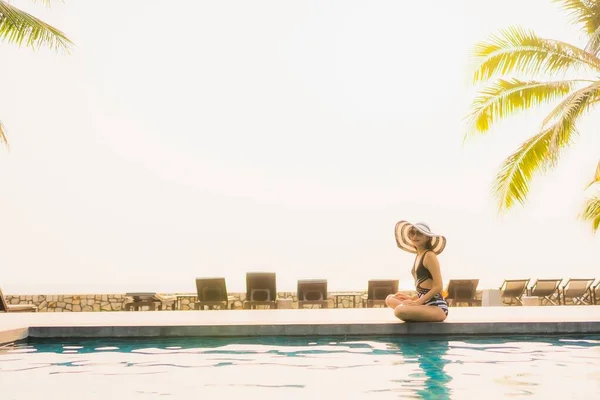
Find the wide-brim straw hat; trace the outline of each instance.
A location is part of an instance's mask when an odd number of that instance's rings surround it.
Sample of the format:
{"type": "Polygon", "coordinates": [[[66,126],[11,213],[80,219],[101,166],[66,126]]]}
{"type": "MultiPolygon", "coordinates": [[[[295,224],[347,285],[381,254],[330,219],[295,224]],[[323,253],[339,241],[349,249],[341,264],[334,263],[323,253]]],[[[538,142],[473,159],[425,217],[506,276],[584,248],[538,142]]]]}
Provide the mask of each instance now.
{"type": "Polygon", "coordinates": [[[408,233],[412,227],[425,235],[432,238],[431,244],[432,246],[432,250],[435,254],[439,254],[444,250],[447,241],[444,236],[433,233],[427,224],[423,222],[420,222],[413,224],[407,221],[399,221],[395,227],[395,236],[398,247],[408,252],[416,254],[417,250],[408,237],[408,233]]]}

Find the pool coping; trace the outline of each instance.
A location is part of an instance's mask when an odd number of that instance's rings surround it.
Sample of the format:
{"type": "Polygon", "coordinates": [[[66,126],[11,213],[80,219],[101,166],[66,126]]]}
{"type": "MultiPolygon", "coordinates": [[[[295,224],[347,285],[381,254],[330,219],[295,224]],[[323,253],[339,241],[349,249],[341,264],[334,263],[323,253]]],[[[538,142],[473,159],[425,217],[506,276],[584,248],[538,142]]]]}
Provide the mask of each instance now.
{"type": "Polygon", "coordinates": [[[27,339],[29,336],[29,328],[23,327],[19,328],[16,328],[4,330],[0,330],[0,346],[5,344],[19,341],[27,339]]]}
{"type": "Polygon", "coordinates": [[[121,312],[33,313],[13,313],[0,314],[0,344],[35,338],[168,337],[227,337],[270,336],[351,336],[378,335],[388,336],[433,335],[465,335],[600,334],[600,306],[580,306],[508,307],[463,307],[451,308],[449,318],[444,323],[404,323],[393,316],[392,310],[382,308],[358,309],[253,310],[121,312]]]}

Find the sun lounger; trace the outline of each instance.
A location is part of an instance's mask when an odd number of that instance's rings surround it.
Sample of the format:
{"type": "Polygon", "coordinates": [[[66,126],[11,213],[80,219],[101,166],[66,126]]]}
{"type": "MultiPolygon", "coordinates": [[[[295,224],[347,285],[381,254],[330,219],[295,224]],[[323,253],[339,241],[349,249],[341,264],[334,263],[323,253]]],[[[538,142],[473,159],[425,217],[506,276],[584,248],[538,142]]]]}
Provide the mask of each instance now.
{"type": "Polygon", "coordinates": [[[204,310],[204,307],[208,307],[208,309],[228,309],[230,303],[233,308],[233,297],[228,295],[225,278],[221,277],[216,278],[196,278],[197,298],[198,300],[195,304],[195,310],[204,310]]]}
{"type": "Polygon", "coordinates": [[[479,279],[468,279],[462,280],[450,279],[446,290],[447,294],[446,299],[449,306],[454,306],[460,303],[466,303],[470,306],[481,305],[481,300],[476,300],[476,293],[479,282],[479,279]]]}
{"type": "Polygon", "coordinates": [[[549,304],[556,305],[560,305],[560,293],[559,286],[563,279],[537,279],[531,288],[528,289],[528,296],[538,297],[539,299],[540,305],[549,304]]]}
{"type": "Polygon", "coordinates": [[[368,281],[368,287],[366,299],[364,299],[363,304],[368,308],[373,308],[376,306],[381,306],[386,307],[385,300],[388,295],[397,293],[398,291],[399,281],[391,279],[376,279],[368,281]]]}
{"type": "Polygon", "coordinates": [[[521,305],[523,304],[521,298],[526,292],[530,279],[519,279],[515,280],[505,280],[500,288],[500,294],[503,299],[509,299],[509,305],[513,305],[513,300],[515,300],[517,304],[521,305]]]}
{"type": "Polygon", "coordinates": [[[328,308],[328,303],[327,280],[314,279],[312,280],[298,280],[297,286],[298,308],[302,308],[306,305],[317,305],[323,308],[328,308]]]}
{"type": "Polygon", "coordinates": [[[596,305],[600,302],[600,280],[591,288],[592,298],[593,304],[596,305]]]}
{"type": "Polygon", "coordinates": [[[156,294],[155,298],[160,302],[159,310],[165,310],[170,309],[174,311],[177,300],[177,296],[173,295],[156,294]]]}
{"type": "Polygon", "coordinates": [[[246,299],[243,304],[243,309],[250,309],[255,308],[258,306],[267,306],[270,308],[276,308],[277,293],[276,290],[276,273],[258,272],[246,273],[246,299]]]}
{"type": "Polygon", "coordinates": [[[1,289],[0,290],[0,312],[38,312],[38,307],[32,304],[17,304],[19,305],[9,304],[5,299],[1,289]]]}
{"type": "Polygon", "coordinates": [[[567,299],[571,300],[572,304],[577,305],[592,304],[592,299],[591,286],[595,279],[573,279],[569,278],[566,283],[562,287],[562,301],[565,306],[567,299]]]}

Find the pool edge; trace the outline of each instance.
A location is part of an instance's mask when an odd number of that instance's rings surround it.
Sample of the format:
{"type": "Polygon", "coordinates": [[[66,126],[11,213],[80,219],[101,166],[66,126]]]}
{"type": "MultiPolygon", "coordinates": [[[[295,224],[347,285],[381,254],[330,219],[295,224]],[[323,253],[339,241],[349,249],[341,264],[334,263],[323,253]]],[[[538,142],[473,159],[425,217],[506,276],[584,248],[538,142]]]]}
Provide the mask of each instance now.
{"type": "Polygon", "coordinates": [[[4,330],[0,330],[0,346],[20,341],[25,340],[29,337],[29,327],[22,327],[20,328],[15,328],[4,330]]]}
{"type": "Polygon", "coordinates": [[[264,336],[343,336],[384,335],[388,336],[437,335],[449,336],[458,335],[531,335],[539,334],[549,335],[572,334],[600,334],[600,321],[580,322],[565,322],[464,323],[408,323],[330,324],[244,325],[240,324],[230,325],[181,325],[159,326],[43,326],[29,327],[27,333],[30,338],[58,338],[79,337],[83,338],[130,337],[241,337],[264,336]]]}

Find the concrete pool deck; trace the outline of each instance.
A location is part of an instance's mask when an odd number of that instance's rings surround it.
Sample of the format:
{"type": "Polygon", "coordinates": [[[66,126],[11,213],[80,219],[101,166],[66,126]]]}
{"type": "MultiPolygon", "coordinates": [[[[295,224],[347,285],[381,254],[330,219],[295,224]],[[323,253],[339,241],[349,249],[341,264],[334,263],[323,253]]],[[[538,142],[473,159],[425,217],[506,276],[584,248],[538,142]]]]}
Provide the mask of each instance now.
{"type": "Polygon", "coordinates": [[[600,334],[600,306],[580,306],[508,307],[469,307],[451,308],[448,319],[442,323],[405,323],[396,319],[390,309],[380,308],[335,309],[248,310],[125,312],[31,313],[0,313],[0,343],[7,343],[29,338],[48,338],[151,337],[171,337],[284,336],[387,335],[447,335],[542,334],[600,334]]]}

